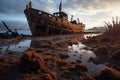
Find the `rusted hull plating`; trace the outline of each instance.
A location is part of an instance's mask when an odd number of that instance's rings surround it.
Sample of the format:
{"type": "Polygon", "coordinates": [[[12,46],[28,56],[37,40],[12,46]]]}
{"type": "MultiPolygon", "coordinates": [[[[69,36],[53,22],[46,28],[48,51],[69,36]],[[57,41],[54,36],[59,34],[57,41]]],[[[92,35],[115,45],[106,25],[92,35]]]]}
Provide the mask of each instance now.
{"type": "Polygon", "coordinates": [[[32,9],[25,9],[25,10],[24,12],[27,18],[29,25],[32,35],[33,36],[40,36],[53,35],[68,34],[76,33],[80,33],[84,31],[85,25],[81,23],[74,24],[68,21],[67,19],[61,18],[57,16],[50,14],[46,12],[41,11],[36,9],[30,8],[32,9]]]}

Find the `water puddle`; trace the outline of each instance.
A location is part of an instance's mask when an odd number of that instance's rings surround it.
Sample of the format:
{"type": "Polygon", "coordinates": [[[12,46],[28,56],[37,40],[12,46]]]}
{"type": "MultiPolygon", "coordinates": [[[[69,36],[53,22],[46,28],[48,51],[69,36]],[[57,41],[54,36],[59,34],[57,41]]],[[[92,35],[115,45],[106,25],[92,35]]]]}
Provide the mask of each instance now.
{"type": "Polygon", "coordinates": [[[96,56],[92,51],[83,49],[86,47],[86,46],[80,42],[77,44],[73,44],[73,45],[68,47],[70,57],[65,60],[74,61],[81,59],[83,63],[87,65],[88,69],[88,73],[89,72],[93,74],[98,74],[101,70],[101,69],[105,67],[105,64],[99,64],[97,65],[90,61],[89,62],[90,57],[96,58],[96,56]]]}
{"type": "MultiPolygon", "coordinates": [[[[83,63],[87,65],[88,69],[88,73],[89,72],[93,74],[98,74],[101,70],[102,68],[106,67],[105,64],[99,64],[97,65],[93,63],[93,62],[89,60],[91,57],[96,58],[96,56],[92,51],[88,50],[85,49],[86,46],[80,42],[77,44],[73,44],[72,46],[68,46],[68,52],[70,56],[70,57],[65,60],[74,61],[81,59],[83,63]]],[[[23,40],[18,43],[16,44],[11,44],[7,46],[4,46],[0,47],[2,51],[1,52],[0,56],[5,55],[10,51],[15,51],[21,53],[22,53],[29,48],[31,44],[31,40],[23,40]]]]}
{"type": "Polygon", "coordinates": [[[13,51],[21,53],[28,49],[30,47],[31,41],[32,40],[23,40],[18,43],[16,45],[15,43],[13,44],[8,44],[10,45],[0,47],[1,49],[2,50],[0,55],[4,55],[10,51],[13,51]]]}
{"type": "Polygon", "coordinates": [[[87,39],[88,37],[92,37],[101,35],[102,33],[97,34],[99,33],[94,34],[96,33],[92,34],[84,34],[84,38],[87,39]]]}

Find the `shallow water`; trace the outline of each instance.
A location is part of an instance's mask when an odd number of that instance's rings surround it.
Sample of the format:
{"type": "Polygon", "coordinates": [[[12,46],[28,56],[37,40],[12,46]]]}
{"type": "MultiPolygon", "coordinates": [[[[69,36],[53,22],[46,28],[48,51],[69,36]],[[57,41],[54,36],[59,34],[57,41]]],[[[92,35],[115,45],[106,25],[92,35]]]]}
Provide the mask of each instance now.
{"type": "Polygon", "coordinates": [[[32,40],[23,40],[19,42],[15,44],[15,43],[7,45],[8,46],[4,46],[0,47],[2,49],[2,53],[0,55],[5,55],[7,52],[12,51],[18,52],[21,53],[28,49],[30,47],[31,41],[32,40]]]}
{"type": "Polygon", "coordinates": [[[101,70],[101,69],[105,67],[105,64],[99,64],[97,65],[90,61],[89,60],[90,56],[91,57],[95,58],[96,56],[92,51],[83,49],[86,47],[86,46],[80,42],[77,44],[73,44],[73,45],[68,47],[70,57],[65,60],[75,61],[81,59],[79,60],[83,60],[81,61],[86,64],[88,68],[88,72],[92,73],[93,74],[98,74],[101,70]]]}
{"type": "MultiPolygon", "coordinates": [[[[79,44],[73,44],[72,46],[68,46],[68,52],[70,56],[70,57],[65,60],[74,61],[75,61],[79,59],[82,60],[83,63],[87,65],[88,69],[89,72],[93,74],[98,74],[101,70],[101,69],[105,67],[105,64],[99,64],[97,65],[90,61],[89,60],[90,56],[91,57],[95,58],[96,56],[93,52],[89,50],[87,50],[83,49],[87,46],[85,45],[80,42],[77,43],[79,44]]],[[[0,56],[4,55],[2,56],[6,55],[9,51],[15,51],[21,53],[22,53],[30,47],[31,41],[32,40],[23,40],[18,43],[16,44],[9,44],[8,46],[4,46],[0,47],[2,50],[2,54],[1,52],[0,56]]]]}
{"type": "Polygon", "coordinates": [[[84,34],[84,38],[87,39],[87,37],[92,37],[97,36],[103,34],[101,33],[93,33],[91,34],[84,34]]]}

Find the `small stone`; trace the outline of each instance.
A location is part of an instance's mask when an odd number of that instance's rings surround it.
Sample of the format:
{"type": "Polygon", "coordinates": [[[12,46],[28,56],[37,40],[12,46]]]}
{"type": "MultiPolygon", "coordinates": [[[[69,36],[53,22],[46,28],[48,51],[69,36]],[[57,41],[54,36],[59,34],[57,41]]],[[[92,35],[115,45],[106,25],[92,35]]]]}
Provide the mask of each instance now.
{"type": "Polygon", "coordinates": [[[106,67],[108,68],[105,68],[103,69],[98,77],[100,80],[120,80],[120,72],[112,68],[106,67]]]}
{"type": "Polygon", "coordinates": [[[59,54],[61,59],[64,59],[69,58],[69,54],[67,53],[61,53],[59,54]]]}
{"type": "Polygon", "coordinates": [[[106,46],[103,46],[99,47],[97,50],[96,48],[95,54],[98,55],[108,55],[109,53],[109,52],[106,46]]]}
{"type": "Polygon", "coordinates": [[[41,80],[53,80],[51,75],[47,73],[45,74],[43,74],[41,78],[41,80]]]}

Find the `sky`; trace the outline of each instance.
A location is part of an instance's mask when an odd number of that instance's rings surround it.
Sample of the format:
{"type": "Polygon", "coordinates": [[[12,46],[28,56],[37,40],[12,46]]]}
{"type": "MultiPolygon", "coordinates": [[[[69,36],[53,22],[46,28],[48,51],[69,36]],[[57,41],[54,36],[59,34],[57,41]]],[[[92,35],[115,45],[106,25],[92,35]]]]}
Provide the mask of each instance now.
{"type": "MultiPolygon", "coordinates": [[[[72,18],[75,19],[79,18],[80,22],[84,23],[86,25],[86,29],[88,29],[94,27],[100,27],[105,25],[104,21],[105,22],[110,22],[112,21],[112,17],[120,17],[120,0],[35,0],[31,0],[33,8],[39,9],[47,12],[51,13],[51,14],[58,11],[59,3],[61,1],[62,1],[62,11],[63,11],[68,14],[70,20],[71,15],[75,16],[72,18]]],[[[9,26],[17,28],[28,28],[28,24],[26,18],[24,14],[24,10],[26,6],[26,4],[28,4],[30,0],[0,0],[0,27],[4,27],[3,26],[1,22],[1,21],[5,21],[9,26]]]]}

